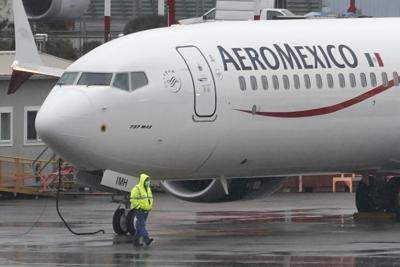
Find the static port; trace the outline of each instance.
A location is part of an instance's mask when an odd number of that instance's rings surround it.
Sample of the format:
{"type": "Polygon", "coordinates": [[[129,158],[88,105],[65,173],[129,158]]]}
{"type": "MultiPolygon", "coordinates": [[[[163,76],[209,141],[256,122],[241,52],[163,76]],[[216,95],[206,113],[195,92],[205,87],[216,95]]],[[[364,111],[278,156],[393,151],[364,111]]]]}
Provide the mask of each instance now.
{"type": "Polygon", "coordinates": [[[101,127],[101,132],[106,132],[107,127],[106,126],[104,123],[101,127]]]}

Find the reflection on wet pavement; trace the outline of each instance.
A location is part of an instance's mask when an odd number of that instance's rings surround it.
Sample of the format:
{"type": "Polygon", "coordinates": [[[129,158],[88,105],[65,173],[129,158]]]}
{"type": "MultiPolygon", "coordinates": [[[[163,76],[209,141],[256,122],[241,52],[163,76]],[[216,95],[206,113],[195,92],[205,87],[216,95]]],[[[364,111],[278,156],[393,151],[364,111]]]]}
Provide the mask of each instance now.
{"type": "Polygon", "coordinates": [[[396,223],[357,223],[353,220],[354,206],[354,194],[278,194],[264,200],[213,204],[196,204],[179,201],[163,194],[156,195],[156,206],[149,219],[148,228],[155,241],[151,247],[137,249],[132,247],[132,238],[128,236],[115,236],[110,223],[113,212],[117,205],[112,203],[108,197],[94,197],[75,200],[63,200],[63,213],[73,228],[79,231],[92,231],[101,228],[106,229],[107,234],[92,236],[72,236],[59,220],[54,209],[53,200],[32,200],[2,201],[0,211],[0,266],[241,266],[245,265],[290,266],[400,266],[400,226],[396,223]],[[37,220],[37,214],[43,205],[43,201],[48,201],[49,205],[40,221],[28,235],[22,234],[37,220]]]}
{"type": "Polygon", "coordinates": [[[247,222],[258,223],[270,223],[274,222],[289,223],[304,223],[308,222],[325,223],[348,223],[353,221],[353,215],[326,215],[317,214],[313,215],[309,209],[308,212],[310,213],[305,213],[306,210],[292,210],[288,211],[260,212],[255,211],[243,212],[234,211],[212,212],[200,212],[196,214],[202,218],[196,222],[199,223],[243,223],[247,222]]]}

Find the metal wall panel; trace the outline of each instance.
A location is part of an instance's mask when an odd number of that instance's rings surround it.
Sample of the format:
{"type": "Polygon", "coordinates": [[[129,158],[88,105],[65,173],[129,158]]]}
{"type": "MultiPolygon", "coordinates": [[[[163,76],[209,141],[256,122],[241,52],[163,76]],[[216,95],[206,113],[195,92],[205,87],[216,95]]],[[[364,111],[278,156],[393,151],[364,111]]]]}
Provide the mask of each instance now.
{"type": "MultiPolygon", "coordinates": [[[[1,79],[0,82],[0,107],[13,107],[13,121],[12,125],[13,129],[13,146],[0,146],[0,155],[5,156],[15,156],[33,159],[43,150],[45,146],[36,144],[30,145],[24,145],[24,129],[25,125],[24,116],[24,108],[31,106],[41,106],[47,96],[57,81],[57,79],[49,78],[40,79],[38,78],[32,78],[23,85],[18,93],[11,95],[7,95],[7,88],[9,81],[1,79]]],[[[52,154],[47,153],[46,157],[48,157],[52,154]]]]}
{"type": "MultiPolygon", "coordinates": [[[[356,0],[356,5],[357,9],[361,9],[363,15],[378,17],[396,17],[400,16],[400,1],[398,0],[356,0]]],[[[323,6],[329,7],[333,14],[345,14],[349,6],[350,0],[322,0],[323,6]]]]}
{"type": "MultiPolygon", "coordinates": [[[[151,15],[156,15],[158,12],[158,1],[154,0],[113,0],[111,6],[111,12],[113,21],[116,20],[125,20],[132,17],[137,17],[151,15]]],[[[177,19],[197,17],[203,15],[207,11],[215,7],[216,0],[176,0],[176,13],[177,19]]],[[[89,19],[102,19],[104,12],[104,0],[92,0],[88,10],[85,14],[85,17],[89,19]]]]}
{"type": "Polygon", "coordinates": [[[321,11],[321,0],[287,0],[287,9],[298,15],[302,15],[311,12],[317,12],[321,11]]]}

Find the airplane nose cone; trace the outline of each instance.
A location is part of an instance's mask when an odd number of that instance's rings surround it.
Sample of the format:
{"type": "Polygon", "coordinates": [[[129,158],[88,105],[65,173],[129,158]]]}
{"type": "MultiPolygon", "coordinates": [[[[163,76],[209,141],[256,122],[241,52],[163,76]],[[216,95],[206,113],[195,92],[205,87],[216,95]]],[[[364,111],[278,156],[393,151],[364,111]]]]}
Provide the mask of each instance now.
{"type": "Polygon", "coordinates": [[[90,166],[90,129],[91,115],[93,111],[92,105],[89,100],[86,94],[74,88],[54,88],[46,99],[36,117],[36,129],[41,139],[58,155],[79,167],[86,167],[90,166]]]}

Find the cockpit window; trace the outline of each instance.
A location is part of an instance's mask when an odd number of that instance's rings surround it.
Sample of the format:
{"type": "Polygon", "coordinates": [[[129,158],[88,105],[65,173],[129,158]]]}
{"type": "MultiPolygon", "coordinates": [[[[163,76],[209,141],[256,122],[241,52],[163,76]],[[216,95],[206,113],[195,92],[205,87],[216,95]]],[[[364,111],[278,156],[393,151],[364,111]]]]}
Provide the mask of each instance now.
{"type": "Polygon", "coordinates": [[[108,86],[110,85],[113,74],[111,73],[82,73],[82,74],[78,82],[78,85],[84,85],[88,86],[95,85],[103,85],[108,86]]]}
{"type": "Polygon", "coordinates": [[[79,73],[77,72],[65,72],[61,77],[57,83],[57,85],[72,85],[74,84],[77,77],[79,73]]]}
{"type": "Polygon", "coordinates": [[[115,76],[113,84],[114,87],[117,88],[124,90],[129,91],[129,74],[127,73],[117,73],[115,76]]]}
{"type": "Polygon", "coordinates": [[[148,80],[146,74],[143,72],[131,72],[131,90],[133,91],[137,89],[147,85],[148,84],[148,80]]]}

